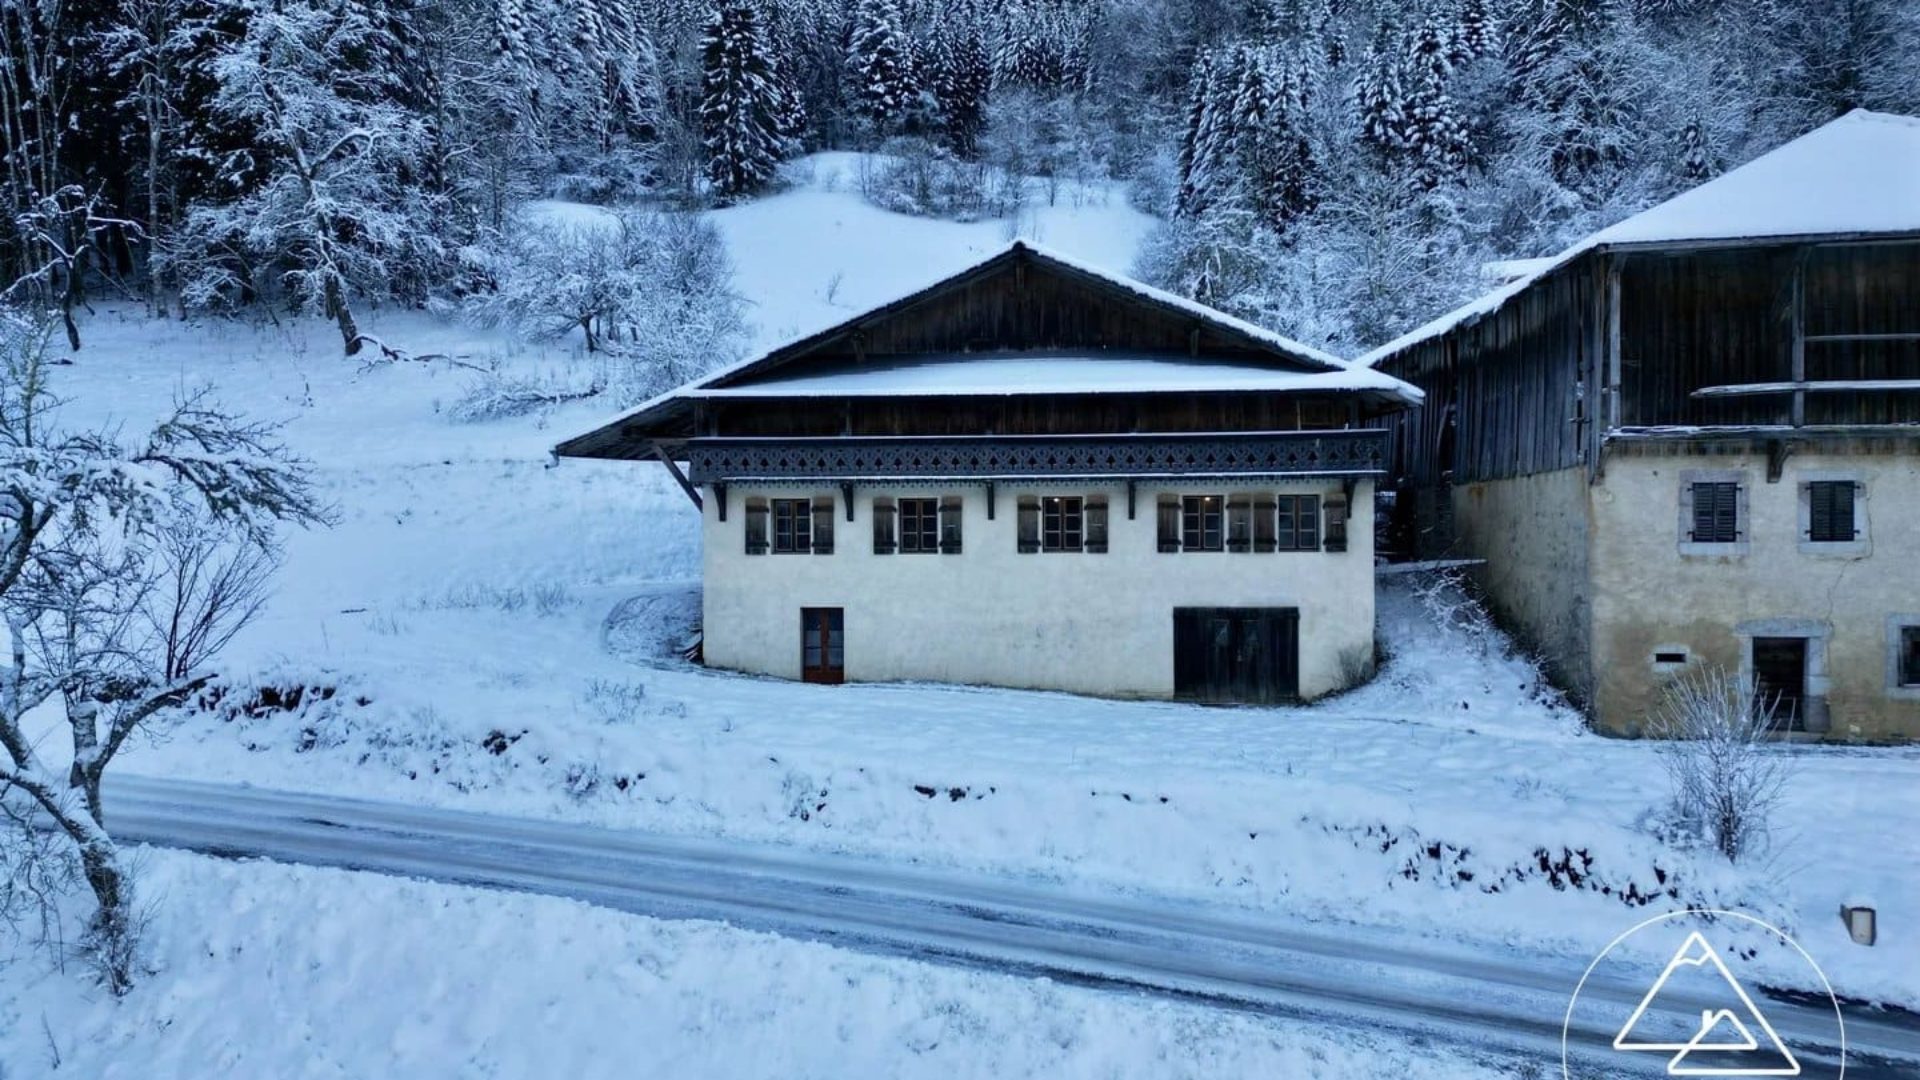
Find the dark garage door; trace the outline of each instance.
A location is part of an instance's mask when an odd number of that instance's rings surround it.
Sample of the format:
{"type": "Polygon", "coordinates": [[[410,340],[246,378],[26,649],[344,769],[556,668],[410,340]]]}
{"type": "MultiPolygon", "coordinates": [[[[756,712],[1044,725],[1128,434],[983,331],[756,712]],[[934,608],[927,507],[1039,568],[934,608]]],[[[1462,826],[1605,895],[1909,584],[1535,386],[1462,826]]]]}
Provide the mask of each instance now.
{"type": "Polygon", "coordinates": [[[1187,700],[1222,703],[1272,703],[1298,700],[1298,608],[1175,608],[1174,613],[1175,697],[1187,700]]]}

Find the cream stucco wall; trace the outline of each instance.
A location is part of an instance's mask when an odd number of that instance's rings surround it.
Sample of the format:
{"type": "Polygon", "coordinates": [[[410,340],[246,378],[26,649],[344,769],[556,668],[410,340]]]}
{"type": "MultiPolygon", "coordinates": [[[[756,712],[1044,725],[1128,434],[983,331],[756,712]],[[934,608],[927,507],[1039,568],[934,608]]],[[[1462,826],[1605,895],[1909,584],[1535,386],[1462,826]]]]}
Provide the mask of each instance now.
{"type": "Polygon", "coordinates": [[[1486,560],[1474,572],[1498,621],[1540,654],[1555,682],[1583,703],[1590,699],[1592,684],[1588,558],[1590,524],[1588,475],[1583,467],[1506,479],[1459,485],[1452,490],[1453,526],[1457,553],[1486,560]]]}
{"type": "Polygon", "coordinates": [[[1354,495],[1347,552],[1161,553],[1157,550],[1156,496],[1257,490],[1338,495],[1339,483],[1199,484],[1179,487],[1137,486],[1137,517],[1128,520],[1124,484],[1026,484],[1002,482],[995,493],[996,517],[990,521],[982,484],[857,486],[853,522],[848,522],[838,489],[728,487],[728,520],[718,521],[718,503],[709,490],[704,513],[704,654],[710,666],[799,678],[799,610],[806,606],[845,609],[846,676],[853,681],[926,680],[1066,690],[1099,695],[1165,697],[1173,693],[1173,608],[1191,606],[1298,607],[1301,691],[1309,699],[1342,687],[1342,651],[1371,657],[1374,618],[1372,484],[1361,482],[1354,495]],[[961,554],[873,554],[871,510],[874,496],[957,495],[964,498],[961,554]],[[1018,553],[1017,507],[1020,496],[1105,494],[1110,504],[1108,553],[1018,553]],[[832,494],[836,503],[834,554],[744,554],[745,500],[832,494]]]}
{"type": "Polygon", "coordinates": [[[1799,451],[1788,459],[1780,481],[1768,483],[1765,455],[1639,456],[1609,452],[1603,482],[1593,490],[1592,624],[1599,718],[1614,731],[1634,732],[1655,705],[1669,669],[1652,662],[1656,650],[1685,649],[1689,665],[1711,664],[1742,671],[1747,645],[1739,630],[1825,635],[1824,684],[1832,738],[1920,738],[1920,694],[1889,688],[1889,618],[1920,611],[1920,457],[1912,454],[1821,454],[1799,451]],[[1690,470],[1739,473],[1746,490],[1745,553],[1683,554],[1680,491],[1690,470]],[[1801,486],[1805,480],[1855,476],[1865,485],[1859,513],[1866,523],[1863,543],[1824,550],[1802,543],[1801,486]]]}

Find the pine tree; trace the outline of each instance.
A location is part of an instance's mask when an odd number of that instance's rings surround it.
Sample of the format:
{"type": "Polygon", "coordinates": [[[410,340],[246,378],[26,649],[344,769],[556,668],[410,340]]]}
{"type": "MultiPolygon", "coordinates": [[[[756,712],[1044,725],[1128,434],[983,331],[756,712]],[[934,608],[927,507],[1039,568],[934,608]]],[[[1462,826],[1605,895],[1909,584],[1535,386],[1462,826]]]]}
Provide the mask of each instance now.
{"type": "Polygon", "coordinates": [[[1363,138],[1378,151],[1389,154],[1404,150],[1407,144],[1407,105],[1404,81],[1405,61],[1399,46],[1398,32],[1391,22],[1382,22],[1377,26],[1374,40],[1365,54],[1356,89],[1356,94],[1363,138]]]}
{"type": "Polygon", "coordinates": [[[1242,47],[1234,52],[1236,83],[1229,127],[1237,140],[1237,164],[1251,207],[1263,224],[1283,234],[1290,223],[1312,208],[1313,162],[1305,132],[1306,116],[1303,64],[1295,57],[1274,48],[1242,47]]]}
{"type": "Polygon", "coordinates": [[[1459,46],[1459,63],[1496,55],[1500,52],[1499,31],[1486,0],[1463,0],[1459,13],[1456,39],[1459,46]]]}
{"type": "Polygon", "coordinates": [[[873,133],[883,136],[911,128],[918,92],[912,45],[904,30],[904,19],[896,0],[859,0],[846,55],[853,110],[873,133]]]}
{"type": "Polygon", "coordinates": [[[772,179],[780,162],[794,149],[791,129],[794,96],[782,83],[752,0],[723,0],[707,21],[702,38],[703,91],[700,110],[707,160],[707,174],[718,195],[729,200],[756,190],[772,179]]]}
{"type": "Polygon", "coordinates": [[[1422,188],[1431,189],[1457,177],[1465,165],[1471,145],[1457,105],[1446,88],[1453,69],[1449,48],[1450,30],[1437,14],[1431,14],[1411,39],[1407,68],[1412,84],[1405,111],[1405,144],[1413,159],[1413,181],[1422,188]]]}
{"type": "Polygon", "coordinates": [[[971,158],[977,151],[979,138],[986,126],[986,106],[992,80],[992,64],[977,21],[969,11],[944,15],[935,25],[927,43],[927,87],[938,111],[938,122],[948,148],[963,158],[971,158]]]}
{"type": "Polygon", "coordinates": [[[1178,157],[1179,182],[1174,209],[1174,216],[1197,216],[1204,213],[1217,195],[1219,186],[1230,181],[1228,173],[1234,149],[1231,122],[1232,96],[1236,88],[1231,57],[1205,51],[1197,57],[1189,86],[1188,118],[1178,157]]]}

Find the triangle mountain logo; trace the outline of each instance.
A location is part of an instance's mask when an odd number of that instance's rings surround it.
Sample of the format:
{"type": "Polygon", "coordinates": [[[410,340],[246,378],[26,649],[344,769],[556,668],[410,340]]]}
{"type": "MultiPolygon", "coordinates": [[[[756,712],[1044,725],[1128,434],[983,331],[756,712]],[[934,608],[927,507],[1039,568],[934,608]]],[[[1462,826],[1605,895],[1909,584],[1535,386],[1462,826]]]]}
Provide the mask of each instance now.
{"type": "Polygon", "coordinates": [[[1724,1076],[1735,1077],[1800,1076],[1801,1066],[1716,951],[1697,931],[1690,933],[1614,1039],[1614,1050],[1671,1053],[1665,1072],[1671,1076],[1724,1076]],[[1688,986],[1687,998],[1702,992],[1718,1007],[1698,1008],[1698,1025],[1691,1037],[1681,1042],[1643,1032],[1643,1021],[1677,1016],[1692,1015],[1693,1007],[1660,1001],[1665,993],[1669,998],[1683,996],[1678,986],[1669,991],[1669,982],[1677,977],[1688,986]]]}

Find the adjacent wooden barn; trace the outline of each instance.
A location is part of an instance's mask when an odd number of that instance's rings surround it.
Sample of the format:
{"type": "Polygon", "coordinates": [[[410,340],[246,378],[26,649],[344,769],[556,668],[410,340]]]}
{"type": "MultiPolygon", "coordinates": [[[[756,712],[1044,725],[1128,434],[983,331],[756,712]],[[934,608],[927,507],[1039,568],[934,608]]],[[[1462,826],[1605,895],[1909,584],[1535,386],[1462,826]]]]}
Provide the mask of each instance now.
{"type": "Polygon", "coordinates": [[[1487,559],[1483,581],[1499,613],[1542,653],[1560,680],[1612,730],[1642,731],[1672,677],[1709,665],[1742,672],[1795,731],[1880,738],[1920,736],[1920,363],[1920,120],[1857,111],[1698,188],[1592,236],[1499,289],[1361,359],[1424,390],[1420,406],[1387,418],[1397,528],[1404,546],[1425,555],[1464,554],[1487,559]]]}

